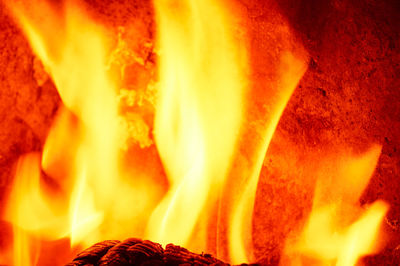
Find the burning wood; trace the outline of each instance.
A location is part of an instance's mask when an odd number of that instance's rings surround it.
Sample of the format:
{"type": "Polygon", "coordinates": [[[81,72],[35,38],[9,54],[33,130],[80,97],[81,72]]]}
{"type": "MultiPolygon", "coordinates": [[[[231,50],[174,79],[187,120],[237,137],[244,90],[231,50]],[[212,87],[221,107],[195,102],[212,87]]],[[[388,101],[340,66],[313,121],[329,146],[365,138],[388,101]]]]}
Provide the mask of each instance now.
{"type": "MultiPolygon", "coordinates": [[[[103,265],[124,266],[133,265],[137,266],[144,265],[166,265],[175,266],[184,265],[203,265],[226,266],[230,265],[215,258],[209,254],[196,254],[191,252],[184,248],[170,244],[166,246],[165,250],[160,246],[162,245],[150,241],[131,238],[122,242],[118,241],[104,241],[96,244],[78,254],[74,260],[65,266],[96,265],[103,265]]],[[[240,264],[244,266],[248,264],[240,264]]],[[[251,264],[255,266],[257,264],[251,264]]]]}

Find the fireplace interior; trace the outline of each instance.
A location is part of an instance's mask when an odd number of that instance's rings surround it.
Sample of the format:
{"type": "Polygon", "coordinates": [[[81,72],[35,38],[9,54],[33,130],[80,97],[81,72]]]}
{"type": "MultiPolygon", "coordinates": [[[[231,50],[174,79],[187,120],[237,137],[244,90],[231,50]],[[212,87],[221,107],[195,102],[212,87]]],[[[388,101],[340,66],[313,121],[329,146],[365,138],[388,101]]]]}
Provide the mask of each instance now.
{"type": "Polygon", "coordinates": [[[79,252],[100,241],[134,237],[162,244],[177,244],[199,254],[205,252],[231,264],[250,263],[268,265],[400,265],[400,2],[395,0],[205,0],[200,2],[185,0],[93,0],[71,1],[36,0],[31,2],[0,0],[0,261],[0,265],[63,265],[71,261],[79,252]],[[124,170],[119,179],[113,175],[117,168],[124,170]],[[117,126],[125,133],[118,135],[117,126]]]}

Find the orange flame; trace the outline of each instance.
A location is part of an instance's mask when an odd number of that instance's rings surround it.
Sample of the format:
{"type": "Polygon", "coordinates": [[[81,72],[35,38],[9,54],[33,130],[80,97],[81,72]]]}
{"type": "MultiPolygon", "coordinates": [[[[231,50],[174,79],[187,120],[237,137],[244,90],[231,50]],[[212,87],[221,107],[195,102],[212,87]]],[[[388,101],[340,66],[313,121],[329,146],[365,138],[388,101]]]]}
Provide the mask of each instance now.
{"type": "MultiPolygon", "coordinates": [[[[171,184],[170,190],[162,202],[152,215],[149,228],[149,237],[163,243],[172,242],[187,246],[196,223],[203,212],[211,209],[209,205],[217,199],[211,195],[216,195],[223,184],[232,160],[242,121],[244,104],[243,98],[247,83],[245,74],[247,66],[245,52],[234,39],[231,19],[217,1],[186,1],[156,0],[155,4],[159,28],[158,43],[161,52],[160,61],[160,75],[159,96],[155,121],[155,137],[157,146],[171,184]]],[[[206,244],[204,239],[196,239],[197,244],[204,250],[206,244]]],[[[192,240],[190,244],[195,245],[192,240]]]]}
{"type": "MultiPolygon", "coordinates": [[[[15,3],[9,6],[28,39],[35,53],[39,56],[58,89],[64,104],[50,132],[43,151],[42,164],[43,170],[54,179],[58,186],[54,194],[44,191],[39,183],[41,177],[40,160],[29,157],[21,159],[21,170],[17,171],[15,188],[10,198],[10,203],[6,219],[25,232],[37,236],[45,234],[52,240],[70,235],[72,245],[80,244],[86,246],[104,239],[127,237],[133,233],[140,237],[143,225],[138,224],[138,217],[145,217],[149,212],[148,207],[153,195],[151,186],[137,182],[133,186],[131,181],[126,180],[119,163],[120,149],[125,140],[120,137],[125,135],[120,126],[118,112],[117,87],[107,72],[107,51],[108,47],[104,31],[92,22],[84,11],[72,3],[65,6],[65,13],[59,14],[48,4],[42,1],[38,1],[28,6],[15,3]],[[50,208],[58,201],[62,202],[63,207],[52,213],[50,208]],[[130,206],[129,212],[125,209],[130,206]]],[[[17,246],[15,253],[15,265],[30,265],[22,253],[17,246]]],[[[23,241],[23,233],[19,233],[16,243],[23,241]]]]}
{"type": "Polygon", "coordinates": [[[14,261],[14,265],[28,265],[35,264],[38,258],[37,252],[40,247],[40,243],[32,237],[32,232],[40,236],[44,239],[60,238],[66,236],[68,231],[68,219],[62,214],[61,210],[63,206],[62,202],[50,201],[49,194],[44,193],[40,181],[40,158],[39,154],[29,154],[20,158],[17,167],[16,176],[11,194],[11,201],[13,204],[8,205],[8,219],[13,220],[14,230],[14,242],[15,240],[14,261]]]}
{"type": "Polygon", "coordinates": [[[250,160],[241,170],[240,174],[245,181],[236,193],[232,208],[228,229],[228,234],[229,256],[233,263],[250,262],[254,260],[252,241],[252,218],[257,186],[265,155],[281,116],[296,86],[306,69],[304,61],[304,55],[300,56],[287,51],[281,56],[277,90],[272,92],[275,100],[270,102],[270,109],[265,118],[265,122],[257,133],[256,147],[253,152],[250,160]]]}
{"type": "MultiPolygon", "coordinates": [[[[155,0],[156,18],[158,25],[158,48],[160,52],[158,94],[154,126],[155,143],[171,185],[161,201],[157,203],[157,192],[152,186],[151,178],[139,182],[122,165],[120,158],[127,134],[121,125],[118,102],[118,86],[107,71],[109,48],[105,30],[96,25],[76,3],[67,2],[64,12],[57,13],[52,6],[40,0],[30,4],[13,3],[9,7],[28,39],[35,53],[41,60],[56,85],[64,105],[60,110],[44,146],[42,157],[35,153],[20,158],[6,216],[14,226],[14,265],[32,265],[38,261],[40,241],[69,237],[73,246],[79,245],[86,246],[105,239],[120,239],[132,236],[149,238],[164,244],[171,242],[202,251],[207,250],[207,233],[202,237],[193,237],[195,229],[211,221],[209,210],[215,209],[231,177],[239,177],[227,213],[227,247],[230,259],[234,264],[253,260],[251,240],[245,237],[250,231],[257,184],[264,157],[283,111],[293,91],[305,70],[305,60],[290,52],[281,54],[280,65],[276,90],[272,91],[267,113],[253,143],[255,148],[248,151],[248,161],[242,165],[233,167],[244,133],[243,125],[250,118],[247,74],[249,70],[245,45],[235,37],[235,28],[239,28],[229,10],[215,0],[155,0]]],[[[359,257],[372,251],[371,243],[380,222],[388,207],[377,201],[356,222],[353,214],[359,212],[358,199],[373,171],[380,152],[380,147],[374,147],[362,158],[354,158],[348,163],[341,162],[336,177],[324,172],[317,190],[313,210],[308,224],[297,244],[290,246],[286,250],[325,260],[337,260],[338,265],[353,265],[359,257]],[[323,180],[332,180],[326,186],[323,180]],[[328,226],[320,228],[322,222],[328,226]]]]}
{"type": "MultiPolygon", "coordinates": [[[[313,208],[308,221],[300,238],[295,244],[291,243],[286,248],[288,253],[301,255],[319,261],[321,265],[334,262],[336,265],[345,266],[355,265],[360,257],[377,251],[378,247],[374,242],[381,222],[388,209],[387,204],[381,201],[377,201],[364,210],[360,208],[358,200],[366,186],[374,170],[381,151],[381,146],[374,146],[361,157],[342,157],[333,168],[326,167],[321,171],[315,195],[313,208]]],[[[301,259],[287,264],[292,265],[304,265],[301,259]]]]}

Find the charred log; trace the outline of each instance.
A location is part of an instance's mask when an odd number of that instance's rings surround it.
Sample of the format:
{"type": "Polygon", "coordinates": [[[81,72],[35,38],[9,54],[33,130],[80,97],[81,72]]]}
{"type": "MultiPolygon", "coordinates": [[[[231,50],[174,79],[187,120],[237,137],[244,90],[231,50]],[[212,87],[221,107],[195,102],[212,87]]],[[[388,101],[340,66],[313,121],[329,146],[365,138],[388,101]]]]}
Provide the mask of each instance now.
{"type": "MultiPolygon", "coordinates": [[[[65,266],[87,266],[91,265],[106,266],[133,266],[156,265],[175,266],[202,265],[225,266],[229,266],[229,264],[217,259],[210,254],[203,253],[199,254],[193,253],[182,247],[171,244],[168,244],[164,250],[161,245],[147,240],[143,240],[135,238],[130,238],[122,242],[115,240],[109,240],[97,243],[80,253],[69,263],[65,266]]],[[[249,264],[240,264],[244,266],[249,264]]],[[[250,264],[256,266],[257,264],[250,264]]]]}

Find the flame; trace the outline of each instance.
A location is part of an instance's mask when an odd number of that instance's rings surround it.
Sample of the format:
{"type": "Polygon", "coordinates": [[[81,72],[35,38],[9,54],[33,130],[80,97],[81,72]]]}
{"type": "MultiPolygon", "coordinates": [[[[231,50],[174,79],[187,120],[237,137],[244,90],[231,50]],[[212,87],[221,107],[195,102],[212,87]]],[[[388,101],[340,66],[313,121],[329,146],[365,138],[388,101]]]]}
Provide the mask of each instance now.
{"type": "MultiPolygon", "coordinates": [[[[286,248],[288,253],[294,253],[317,260],[321,265],[334,263],[341,266],[355,265],[360,257],[377,252],[379,247],[376,243],[375,239],[378,233],[380,224],[388,209],[388,205],[380,200],[364,208],[360,207],[358,200],[368,183],[370,177],[373,173],[381,151],[381,146],[376,145],[360,157],[355,156],[348,158],[341,156],[333,168],[325,167],[321,173],[315,195],[313,208],[302,234],[296,244],[289,244],[286,248]]],[[[303,265],[301,260],[296,263],[287,263],[291,265],[303,265]]]]}
{"type": "MultiPolygon", "coordinates": [[[[155,0],[156,18],[158,25],[158,45],[161,53],[159,72],[159,95],[155,120],[155,140],[170,182],[170,188],[163,201],[153,213],[148,230],[149,237],[162,243],[173,242],[187,247],[197,221],[202,213],[209,211],[210,207],[224,182],[231,163],[243,117],[244,99],[247,83],[245,74],[247,66],[245,51],[234,38],[233,22],[227,12],[216,0],[193,1],[155,0]]],[[[204,239],[196,239],[200,247],[204,249],[206,244],[204,239]]],[[[195,245],[192,240],[189,245],[195,245]]]]}
{"type": "Polygon", "coordinates": [[[118,168],[117,164],[118,152],[118,137],[116,89],[107,77],[105,69],[105,42],[102,38],[102,32],[70,5],[66,8],[65,27],[51,7],[41,3],[40,7],[44,10],[35,14],[48,15],[46,23],[59,26],[45,28],[43,22],[38,20],[26,13],[25,9],[12,8],[30,42],[33,49],[43,62],[57,87],[64,104],[69,110],[64,109],[61,113],[70,111],[78,117],[78,130],[74,130],[73,126],[64,119],[53,128],[44,150],[43,164],[46,168],[51,167],[53,158],[58,158],[70,141],[80,143],[73,152],[73,157],[66,167],[70,171],[66,174],[77,179],[73,181],[74,189],[71,196],[70,215],[71,219],[70,223],[72,243],[75,244],[86,235],[77,232],[89,233],[102,219],[102,212],[96,209],[93,197],[93,189],[97,190],[99,200],[98,205],[108,208],[111,197],[110,193],[115,187],[115,182],[110,181],[114,177],[118,177],[118,168]],[[75,218],[79,213],[79,222],[75,218]],[[51,38],[57,34],[59,38],[51,38]]]}
{"type": "Polygon", "coordinates": [[[62,14],[44,1],[36,1],[31,4],[12,3],[9,7],[29,41],[33,50],[40,59],[55,83],[64,104],[61,108],[44,146],[42,160],[38,156],[22,158],[18,170],[6,217],[17,229],[14,265],[34,265],[33,252],[26,243],[35,238],[53,240],[69,236],[72,246],[80,245],[86,246],[105,239],[122,238],[135,234],[140,237],[141,224],[137,221],[149,214],[147,208],[153,194],[150,185],[138,182],[132,185],[132,181],[126,180],[126,174],[120,166],[120,147],[125,143],[118,113],[117,86],[107,71],[107,56],[109,48],[105,31],[91,21],[85,11],[72,2],[67,2],[62,14]],[[41,168],[57,184],[56,188],[44,190],[41,184],[41,168]],[[130,206],[129,212],[125,209],[130,206]]]}
{"type": "MultiPolygon", "coordinates": [[[[157,44],[160,52],[158,93],[154,125],[155,142],[169,181],[169,187],[161,202],[151,178],[137,179],[122,164],[121,155],[127,133],[120,123],[118,85],[107,69],[110,51],[107,32],[96,24],[77,2],[66,2],[61,11],[44,1],[7,4],[28,39],[35,54],[39,57],[57,88],[63,102],[44,146],[42,154],[29,154],[20,158],[5,218],[14,225],[14,265],[33,265],[37,263],[41,241],[69,237],[72,246],[86,246],[105,239],[121,239],[132,236],[143,237],[166,244],[171,242],[200,251],[207,251],[209,232],[194,235],[199,227],[203,229],[213,222],[212,212],[221,207],[221,201],[228,200],[226,231],[228,259],[235,263],[252,261],[251,223],[257,185],[264,157],[283,111],[298,82],[306,70],[305,58],[289,51],[280,52],[280,64],[273,90],[269,92],[268,106],[253,140],[245,139],[253,129],[242,128],[256,119],[251,114],[248,78],[249,67],[245,41],[235,37],[240,26],[234,19],[233,7],[214,0],[154,0],[158,27],[157,44]],[[245,150],[247,158],[241,161],[236,157],[247,140],[253,146],[245,150]],[[232,190],[225,200],[225,190],[232,190]]],[[[322,168],[311,216],[297,243],[287,246],[287,252],[318,259],[324,263],[335,260],[338,265],[354,265],[360,256],[373,252],[376,248],[371,244],[388,207],[382,202],[375,202],[366,211],[360,208],[358,200],[375,168],[382,147],[376,146],[359,158],[354,156],[341,160],[330,158],[337,163],[334,168],[322,168]]]]}
{"type": "Polygon", "coordinates": [[[240,170],[240,175],[246,180],[235,193],[235,198],[233,202],[228,227],[228,234],[229,256],[232,262],[236,264],[246,262],[250,262],[254,260],[252,241],[252,218],[257,186],[264,159],[266,153],[281,116],[296,86],[306,69],[304,55],[298,55],[287,51],[282,54],[280,62],[280,67],[278,71],[278,84],[276,90],[271,90],[272,98],[269,108],[269,112],[265,116],[265,123],[262,125],[257,133],[257,139],[252,141],[256,142],[256,147],[252,152],[249,160],[244,167],[235,170],[235,172],[240,170]]]}
{"type": "Polygon", "coordinates": [[[67,234],[67,218],[63,217],[59,210],[64,206],[58,202],[49,201],[49,195],[44,193],[40,181],[41,172],[40,167],[40,154],[27,154],[19,159],[16,172],[16,176],[11,193],[11,201],[13,204],[8,205],[8,213],[14,224],[14,242],[15,240],[14,261],[14,265],[31,265],[37,260],[39,244],[31,236],[30,232],[34,232],[45,239],[60,238],[67,234]]]}

